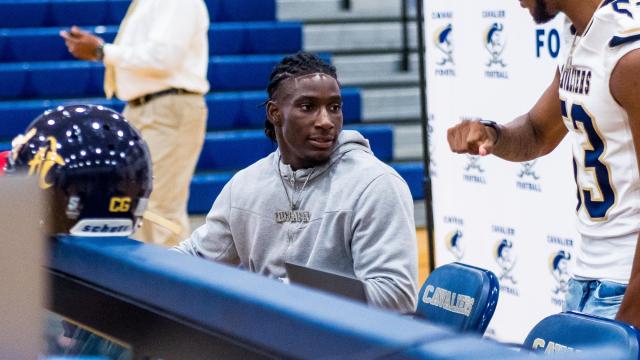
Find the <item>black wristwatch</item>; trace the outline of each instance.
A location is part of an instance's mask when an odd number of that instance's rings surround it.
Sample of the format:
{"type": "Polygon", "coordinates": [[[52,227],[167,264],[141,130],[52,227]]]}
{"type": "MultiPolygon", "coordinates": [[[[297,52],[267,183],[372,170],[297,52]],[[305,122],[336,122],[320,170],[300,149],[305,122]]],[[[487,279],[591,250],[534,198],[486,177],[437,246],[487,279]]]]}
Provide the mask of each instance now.
{"type": "Polygon", "coordinates": [[[498,124],[494,121],[481,119],[479,121],[482,125],[493,128],[495,132],[496,136],[496,138],[494,142],[494,144],[498,143],[499,140],[501,136],[501,128],[499,124],[498,124]]]}
{"type": "Polygon", "coordinates": [[[95,54],[97,61],[102,61],[104,57],[104,43],[102,43],[98,45],[95,50],[95,54]]]}

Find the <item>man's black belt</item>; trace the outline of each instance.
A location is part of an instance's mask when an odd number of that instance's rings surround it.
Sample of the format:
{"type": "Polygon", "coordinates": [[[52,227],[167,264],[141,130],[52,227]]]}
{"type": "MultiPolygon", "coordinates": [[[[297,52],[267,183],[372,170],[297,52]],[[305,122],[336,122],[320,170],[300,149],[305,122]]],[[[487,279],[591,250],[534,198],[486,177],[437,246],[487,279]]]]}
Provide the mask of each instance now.
{"type": "Polygon", "coordinates": [[[156,98],[167,95],[174,94],[181,95],[185,94],[198,95],[200,94],[183,89],[172,88],[145,95],[128,101],[128,105],[133,107],[143,105],[147,103],[156,98]]]}

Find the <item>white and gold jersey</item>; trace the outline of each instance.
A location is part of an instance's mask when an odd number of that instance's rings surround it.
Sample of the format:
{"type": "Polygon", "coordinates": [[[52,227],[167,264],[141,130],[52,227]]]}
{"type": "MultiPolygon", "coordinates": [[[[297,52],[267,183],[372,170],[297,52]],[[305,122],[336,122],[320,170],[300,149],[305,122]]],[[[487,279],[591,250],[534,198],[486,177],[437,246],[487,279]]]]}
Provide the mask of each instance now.
{"type": "Polygon", "coordinates": [[[561,78],[559,91],[564,122],[569,131],[572,142],[574,172],[577,185],[577,207],[578,229],[583,238],[574,273],[577,277],[604,279],[624,283],[628,282],[640,226],[640,177],[627,113],[614,99],[610,90],[610,78],[613,70],[620,59],[629,52],[640,47],[640,8],[635,2],[607,0],[595,13],[590,25],[582,36],[575,38],[569,23],[565,30],[565,41],[559,64],[561,78]]]}

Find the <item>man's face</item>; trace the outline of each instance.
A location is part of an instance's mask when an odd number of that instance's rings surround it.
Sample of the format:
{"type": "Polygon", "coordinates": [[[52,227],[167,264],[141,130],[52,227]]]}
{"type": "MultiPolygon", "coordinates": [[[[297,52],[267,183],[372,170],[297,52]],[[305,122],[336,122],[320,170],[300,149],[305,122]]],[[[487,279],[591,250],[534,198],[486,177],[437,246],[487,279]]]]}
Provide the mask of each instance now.
{"type": "Polygon", "coordinates": [[[531,14],[534,20],[538,24],[542,24],[547,22],[551,20],[556,16],[559,11],[557,7],[557,0],[519,0],[520,4],[523,8],[527,8],[531,14]]]}
{"type": "Polygon", "coordinates": [[[268,107],[269,119],[274,124],[279,147],[284,161],[295,169],[312,167],[327,161],[333,149],[343,125],[342,102],[339,85],[335,79],[328,75],[317,73],[285,80],[277,91],[274,102],[268,107]]]}

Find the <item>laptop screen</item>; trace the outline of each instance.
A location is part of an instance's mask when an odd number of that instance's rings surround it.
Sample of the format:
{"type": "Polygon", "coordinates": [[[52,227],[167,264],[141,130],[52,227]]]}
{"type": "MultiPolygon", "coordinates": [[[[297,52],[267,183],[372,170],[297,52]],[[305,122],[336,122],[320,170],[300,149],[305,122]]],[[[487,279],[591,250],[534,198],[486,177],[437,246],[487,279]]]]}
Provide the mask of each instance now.
{"type": "Polygon", "coordinates": [[[285,262],[285,268],[291,283],[298,284],[352,299],[360,302],[367,303],[365,287],[363,282],[353,277],[337,274],[292,263],[285,262]]]}

